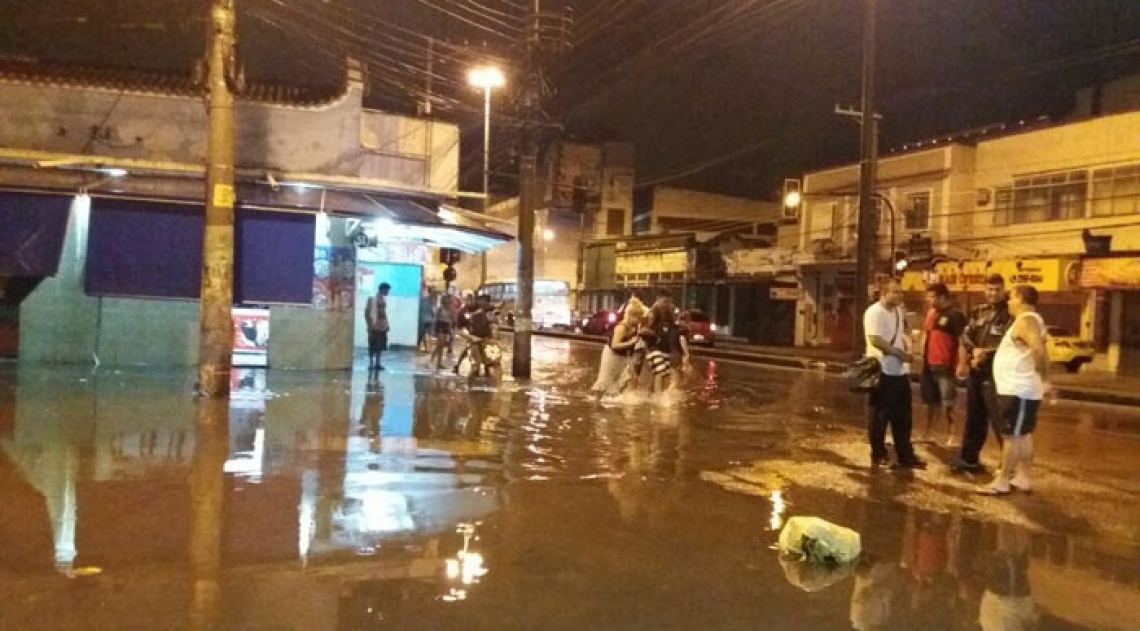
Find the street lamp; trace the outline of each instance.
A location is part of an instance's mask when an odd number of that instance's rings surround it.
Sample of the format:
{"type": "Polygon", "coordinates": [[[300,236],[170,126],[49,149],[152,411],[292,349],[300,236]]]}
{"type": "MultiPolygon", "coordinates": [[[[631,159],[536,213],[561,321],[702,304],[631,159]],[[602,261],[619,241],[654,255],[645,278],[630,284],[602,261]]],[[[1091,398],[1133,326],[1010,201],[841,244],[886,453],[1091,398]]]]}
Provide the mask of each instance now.
{"type": "MultiPolygon", "coordinates": [[[[484,213],[488,212],[490,199],[489,192],[489,164],[490,142],[490,119],[491,97],[493,89],[505,85],[505,78],[503,74],[498,68],[491,66],[473,68],[468,75],[469,84],[484,89],[484,126],[483,149],[483,191],[484,195],[483,208],[484,213]]],[[[486,283],[487,263],[485,250],[481,255],[481,286],[486,283]]]]}

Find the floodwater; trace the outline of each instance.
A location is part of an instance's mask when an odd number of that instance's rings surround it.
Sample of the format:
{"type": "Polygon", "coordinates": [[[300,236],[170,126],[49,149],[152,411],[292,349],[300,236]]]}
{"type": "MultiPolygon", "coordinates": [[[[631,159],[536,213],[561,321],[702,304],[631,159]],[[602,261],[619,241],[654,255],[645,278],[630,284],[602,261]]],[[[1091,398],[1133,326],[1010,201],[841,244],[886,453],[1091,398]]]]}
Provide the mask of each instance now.
{"type": "Polygon", "coordinates": [[[829,374],[700,361],[685,385],[685,400],[671,405],[593,403],[586,394],[597,360],[596,347],[537,338],[533,383],[504,382],[498,390],[427,370],[417,355],[394,353],[378,383],[369,384],[365,372],[237,371],[229,406],[196,402],[189,371],[0,368],[0,629],[472,630],[849,629],[1140,629],[1140,410],[1061,403],[1049,406],[1038,430],[1036,493],[1002,498],[978,497],[971,491],[989,479],[952,477],[945,470],[952,451],[935,443],[919,447],[932,466],[920,472],[871,471],[859,423],[859,403],[829,374]],[[784,522],[795,515],[815,515],[861,532],[864,552],[856,566],[832,570],[789,562],[772,549],[784,522]]]}

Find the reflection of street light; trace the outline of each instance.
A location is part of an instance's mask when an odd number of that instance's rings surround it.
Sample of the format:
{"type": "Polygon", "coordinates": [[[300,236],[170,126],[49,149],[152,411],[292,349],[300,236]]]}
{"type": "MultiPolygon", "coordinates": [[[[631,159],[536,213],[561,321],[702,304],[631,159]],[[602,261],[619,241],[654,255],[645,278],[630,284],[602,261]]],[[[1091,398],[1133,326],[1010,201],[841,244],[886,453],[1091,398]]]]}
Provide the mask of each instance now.
{"type": "MultiPolygon", "coordinates": [[[[784,207],[791,209],[797,208],[802,204],[804,197],[849,197],[854,195],[846,194],[812,193],[802,193],[798,191],[791,191],[784,197],[784,207]]],[[[873,192],[872,197],[883,202],[889,212],[890,218],[890,257],[894,258],[896,249],[895,245],[896,211],[889,198],[877,192],[873,192]]],[[[892,261],[891,273],[892,277],[906,268],[906,261],[904,260],[901,267],[892,261]]]]}
{"type": "Polygon", "coordinates": [[[465,600],[467,596],[466,587],[477,583],[488,571],[484,565],[483,556],[479,553],[470,550],[470,544],[475,532],[475,525],[467,523],[462,523],[457,526],[457,532],[462,535],[464,540],[462,549],[458,551],[455,557],[446,559],[445,564],[445,574],[449,580],[458,582],[459,586],[450,586],[449,593],[443,596],[443,600],[451,602],[465,600]]]}
{"type": "MultiPolygon", "coordinates": [[[[489,193],[489,162],[490,140],[490,114],[492,89],[505,85],[505,77],[499,69],[491,66],[473,68],[468,75],[469,83],[484,90],[485,101],[484,114],[483,163],[483,191],[484,195],[483,208],[484,213],[488,212],[490,198],[489,193]]],[[[486,251],[481,254],[481,285],[486,283],[486,251]]]]}
{"type": "Polygon", "coordinates": [[[549,242],[554,240],[556,235],[553,229],[547,228],[543,232],[543,237],[545,241],[549,242]]]}

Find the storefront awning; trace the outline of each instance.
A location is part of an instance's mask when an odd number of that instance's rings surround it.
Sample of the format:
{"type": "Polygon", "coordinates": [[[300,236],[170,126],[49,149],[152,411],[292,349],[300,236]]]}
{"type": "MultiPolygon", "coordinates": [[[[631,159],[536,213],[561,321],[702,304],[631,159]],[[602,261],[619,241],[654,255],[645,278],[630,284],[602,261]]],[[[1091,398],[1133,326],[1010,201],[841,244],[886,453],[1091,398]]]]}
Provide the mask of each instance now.
{"type": "Polygon", "coordinates": [[[366,195],[367,199],[372,202],[383,215],[374,217],[379,220],[386,219],[398,233],[400,239],[418,242],[435,247],[457,249],[469,253],[479,253],[511,241],[513,236],[490,227],[476,219],[477,214],[443,206],[433,207],[413,199],[366,195]]]}

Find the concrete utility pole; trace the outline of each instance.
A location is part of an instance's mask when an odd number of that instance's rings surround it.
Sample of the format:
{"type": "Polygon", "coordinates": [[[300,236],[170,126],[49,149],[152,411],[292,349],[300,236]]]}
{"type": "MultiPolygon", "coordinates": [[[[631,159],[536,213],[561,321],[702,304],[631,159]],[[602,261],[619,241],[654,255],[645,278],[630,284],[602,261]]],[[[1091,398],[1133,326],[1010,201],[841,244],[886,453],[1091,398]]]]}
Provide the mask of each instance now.
{"type": "Polygon", "coordinates": [[[512,365],[512,375],[516,378],[529,378],[531,374],[532,320],[534,277],[534,244],[535,216],[537,196],[536,170],[538,149],[536,120],[539,108],[538,63],[540,36],[541,0],[534,0],[534,5],[531,28],[526,32],[526,47],[525,76],[522,87],[523,121],[520,132],[519,203],[517,234],[519,251],[517,269],[517,296],[515,310],[512,365]]]}
{"type": "Polygon", "coordinates": [[[232,360],[233,330],[231,311],[233,300],[234,216],[234,167],[235,145],[234,100],[229,81],[234,75],[235,10],[233,0],[212,0],[210,9],[208,55],[208,76],[207,95],[209,119],[208,153],[206,168],[205,221],[200,309],[199,388],[205,397],[228,397],[232,360]]]}
{"type": "Polygon", "coordinates": [[[189,556],[193,582],[191,629],[219,629],[222,598],[221,582],[222,531],[225,523],[225,475],[223,469],[228,453],[228,420],[229,402],[223,398],[204,398],[198,402],[199,427],[196,433],[190,476],[191,505],[190,509],[189,556]]]}
{"type": "Polygon", "coordinates": [[[874,190],[876,179],[875,130],[876,126],[874,117],[875,105],[876,0],[864,0],[863,60],[862,71],[861,159],[860,170],[857,246],[854,297],[854,329],[853,350],[857,358],[863,355],[866,343],[863,325],[863,315],[869,304],[869,294],[868,289],[872,279],[872,270],[877,248],[877,226],[874,190]]]}

